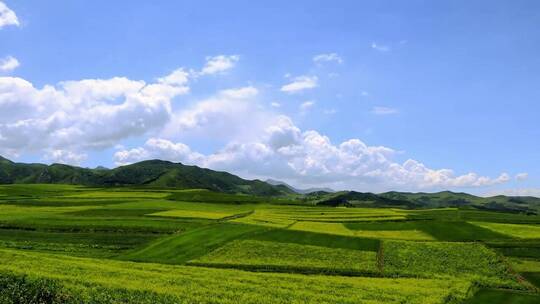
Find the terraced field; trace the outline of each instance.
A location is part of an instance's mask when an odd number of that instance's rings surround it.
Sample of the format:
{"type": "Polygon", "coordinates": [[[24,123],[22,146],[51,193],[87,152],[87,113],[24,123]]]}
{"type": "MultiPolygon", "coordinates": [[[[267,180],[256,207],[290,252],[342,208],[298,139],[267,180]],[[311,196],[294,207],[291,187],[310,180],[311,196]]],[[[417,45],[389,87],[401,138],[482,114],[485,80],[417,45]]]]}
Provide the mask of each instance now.
{"type": "Polygon", "coordinates": [[[242,195],[222,195],[202,190],[189,190],[110,188],[105,189],[58,185],[13,185],[0,188],[0,303],[23,299],[17,303],[30,303],[47,294],[42,303],[348,303],[539,303],[540,273],[540,216],[454,209],[419,210],[318,207],[255,199],[242,195]]]}

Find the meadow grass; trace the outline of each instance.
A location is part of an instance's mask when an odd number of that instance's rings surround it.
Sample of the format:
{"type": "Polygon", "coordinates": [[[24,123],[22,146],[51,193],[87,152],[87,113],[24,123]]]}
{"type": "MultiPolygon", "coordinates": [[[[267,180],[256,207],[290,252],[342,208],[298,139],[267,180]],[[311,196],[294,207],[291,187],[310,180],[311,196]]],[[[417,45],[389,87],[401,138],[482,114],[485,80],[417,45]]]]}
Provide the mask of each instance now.
{"type": "Polygon", "coordinates": [[[332,223],[314,222],[300,221],[293,224],[289,229],[294,230],[306,231],[311,232],[331,234],[337,235],[350,236],[354,236],[354,232],[348,229],[341,223],[332,223]]]}
{"type": "Polygon", "coordinates": [[[453,303],[458,303],[466,297],[471,284],[465,280],[451,279],[371,278],[289,274],[255,273],[236,270],[183,266],[175,266],[94,259],[32,253],[0,249],[0,260],[6,261],[0,265],[0,272],[7,272],[58,281],[82,301],[76,303],[116,303],[135,300],[139,303],[294,303],[359,303],[374,304],[378,303],[439,304],[452,299],[453,303]]]}
{"type": "Polygon", "coordinates": [[[311,273],[331,273],[351,275],[379,275],[376,263],[376,253],[371,251],[363,251],[347,249],[321,247],[317,246],[249,240],[235,240],[197,259],[191,260],[189,264],[209,266],[238,268],[265,271],[277,271],[311,273]]]}
{"type": "Polygon", "coordinates": [[[472,297],[464,301],[463,304],[526,304],[535,304],[540,303],[540,295],[506,290],[481,289],[472,297]]]}
{"type": "Polygon", "coordinates": [[[77,256],[100,257],[108,257],[120,254],[125,251],[137,248],[161,236],[155,233],[130,233],[96,232],[76,233],[24,230],[0,229],[0,247],[51,252],[55,252],[77,256]]]}
{"type": "Polygon", "coordinates": [[[422,231],[418,230],[356,230],[353,235],[368,238],[386,239],[405,240],[410,240],[429,241],[436,240],[432,236],[422,231]]]}
{"type": "Polygon", "coordinates": [[[465,222],[451,221],[423,221],[418,223],[420,229],[438,240],[443,241],[466,242],[487,240],[508,239],[508,236],[465,222]]]}
{"type": "Polygon", "coordinates": [[[429,278],[445,276],[460,277],[468,277],[481,285],[496,287],[505,287],[520,288],[516,278],[511,272],[507,265],[503,263],[497,254],[483,245],[477,243],[431,242],[389,241],[384,241],[384,274],[392,276],[408,276],[429,278]]]}
{"type": "Polygon", "coordinates": [[[270,227],[283,228],[287,227],[295,223],[295,221],[290,219],[285,218],[277,217],[271,211],[264,209],[256,209],[254,212],[247,216],[238,219],[234,219],[233,222],[270,227]]]}
{"type": "Polygon", "coordinates": [[[216,212],[205,211],[183,210],[167,210],[169,211],[164,211],[148,214],[150,216],[170,217],[177,218],[195,218],[216,219],[220,219],[232,216],[236,214],[232,213],[216,212]]]}
{"type": "Polygon", "coordinates": [[[510,257],[512,258],[508,258],[508,260],[511,264],[513,269],[519,272],[540,272],[540,260],[537,260],[520,258],[510,257]]]}
{"type": "Polygon", "coordinates": [[[502,254],[506,256],[537,259],[540,259],[540,240],[522,239],[509,239],[511,240],[499,241],[492,241],[486,242],[487,245],[495,249],[502,254]]]}
{"type": "Polygon", "coordinates": [[[175,234],[168,237],[162,238],[139,250],[127,253],[119,257],[119,259],[144,262],[155,262],[167,264],[181,264],[204,255],[234,239],[254,233],[264,231],[265,227],[230,223],[223,223],[204,226],[184,233],[175,234]]]}
{"type": "Polygon", "coordinates": [[[511,237],[527,239],[540,239],[540,225],[515,224],[503,223],[474,222],[470,222],[473,224],[496,232],[502,234],[507,235],[511,237]]]}
{"type": "Polygon", "coordinates": [[[375,239],[355,237],[335,235],[321,233],[283,229],[273,229],[266,232],[250,235],[246,237],[249,239],[264,241],[287,243],[291,243],[303,245],[309,245],[326,247],[331,248],[338,248],[359,250],[368,251],[378,251],[379,249],[380,241],[375,239]]]}

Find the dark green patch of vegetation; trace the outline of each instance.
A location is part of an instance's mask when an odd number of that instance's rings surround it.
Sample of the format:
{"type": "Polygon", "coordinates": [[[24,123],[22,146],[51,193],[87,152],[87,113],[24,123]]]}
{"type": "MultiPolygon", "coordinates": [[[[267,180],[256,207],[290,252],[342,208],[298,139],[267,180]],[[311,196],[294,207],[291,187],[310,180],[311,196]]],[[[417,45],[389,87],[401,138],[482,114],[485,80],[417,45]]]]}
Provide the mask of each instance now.
{"type": "Polygon", "coordinates": [[[53,280],[41,278],[34,279],[23,275],[15,275],[7,272],[5,273],[0,273],[0,303],[5,304],[24,304],[28,303],[45,304],[61,304],[69,302],[72,302],[72,296],[67,293],[60,284],[53,280]]]}
{"type": "Polygon", "coordinates": [[[124,255],[119,259],[143,262],[155,262],[167,264],[181,264],[204,255],[217,248],[235,239],[243,237],[247,235],[263,231],[267,229],[263,227],[251,225],[237,224],[222,223],[211,225],[196,229],[183,233],[173,235],[166,238],[160,239],[146,247],[124,255]]]}
{"type": "Polygon", "coordinates": [[[535,304],[540,303],[540,295],[506,290],[501,290],[481,289],[471,298],[465,301],[463,304],[535,304]]]}

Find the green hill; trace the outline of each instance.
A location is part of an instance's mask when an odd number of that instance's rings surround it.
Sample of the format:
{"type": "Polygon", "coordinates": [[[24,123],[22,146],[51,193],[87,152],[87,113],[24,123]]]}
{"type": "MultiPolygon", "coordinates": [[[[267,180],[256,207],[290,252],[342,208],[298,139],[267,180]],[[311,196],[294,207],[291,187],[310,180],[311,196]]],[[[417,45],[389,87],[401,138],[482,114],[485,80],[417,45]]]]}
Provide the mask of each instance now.
{"type": "Polygon", "coordinates": [[[160,160],[149,160],[109,170],[84,168],[60,164],[51,165],[16,163],[0,156],[0,184],[71,184],[91,186],[133,186],[166,187],[181,189],[206,189],[218,192],[237,193],[266,196],[275,196],[293,194],[292,190],[280,185],[274,186],[259,180],[246,180],[226,172],[222,172],[160,160]]]}
{"type": "Polygon", "coordinates": [[[345,206],[368,207],[397,207],[413,209],[416,208],[432,208],[451,207],[470,208],[494,211],[498,211],[522,213],[531,213],[536,214],[540,208],[540,198],[532,197],[513,197],[507,196],[481,197],[465,193],[460,193],[448,191],[430,193],[418,192],[420,193],[400,192],[393,191],[379,194],[358,192],[354,191],[341,191],[334,193],[314,193],[310,195],[317,205],[326,206],[345,206]]]}

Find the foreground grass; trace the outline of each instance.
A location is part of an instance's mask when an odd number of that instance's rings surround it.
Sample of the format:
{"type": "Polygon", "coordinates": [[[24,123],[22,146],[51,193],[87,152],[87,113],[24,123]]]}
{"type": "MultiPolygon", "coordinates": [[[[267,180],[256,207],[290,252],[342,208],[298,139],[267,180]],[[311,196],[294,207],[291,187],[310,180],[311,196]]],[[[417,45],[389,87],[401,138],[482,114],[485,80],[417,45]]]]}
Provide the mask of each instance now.
{"type": "Polygon", "coordinates": [[[496,290],[484,289],[479,291],[471,298],[465,301],[463,304],[529,304],[535,304],[540,303],[540,296],[538,295],[512,291],[504,290],[496,290]]]}
{"type": "Polygon", "coordinates": [[[475,222],[471,223],[487,229],[489,229],[502,234],[517,238],[528,239],[540,239],[540,225],[515,224],[501,223],[476,222],[475,222]]]}
{"type": "Polygon", "coordinates": [[[26,274],[31,277],[51,279],[59,282],[72,294],[76,294],[77,303],[116,303],[133,301],[139,303],[362,303],[370,304],[383,303],[433,304],[438,303],[458,303],[465,298],[471,286],[467,281],[451,279],[444,280],[403,278],[399,279],[325,276],[311,276],[292,274],[253,273],[235,270],[182,266],[174,266],[81,258],[6,250],[0,250],[0,273],[26,274]]]}
{"type": "Polygon", "coordinates": [[[454,277],[466,277],[474,281],[481,286],[525,289],[526,287],[519,284],[516,277],[493,251],[480,244],[472,243],[426,242],[385,241],[383,244],[384,248],[384,274],[391,276],[408,276],[429,278],[449,276],[454,277]]]}
{"type": "Polygon", "coordinates": [[[119,259],[144,262],[153,262],[169,264],[181,264],[206,254],[232,240],[257,232],[265,231],[264,227],[249,225],[225,223],[206,226],[183,233],[177,234],[164,238],[160,239],[141,249],[126,254],[119,257],[119,259]]]}

